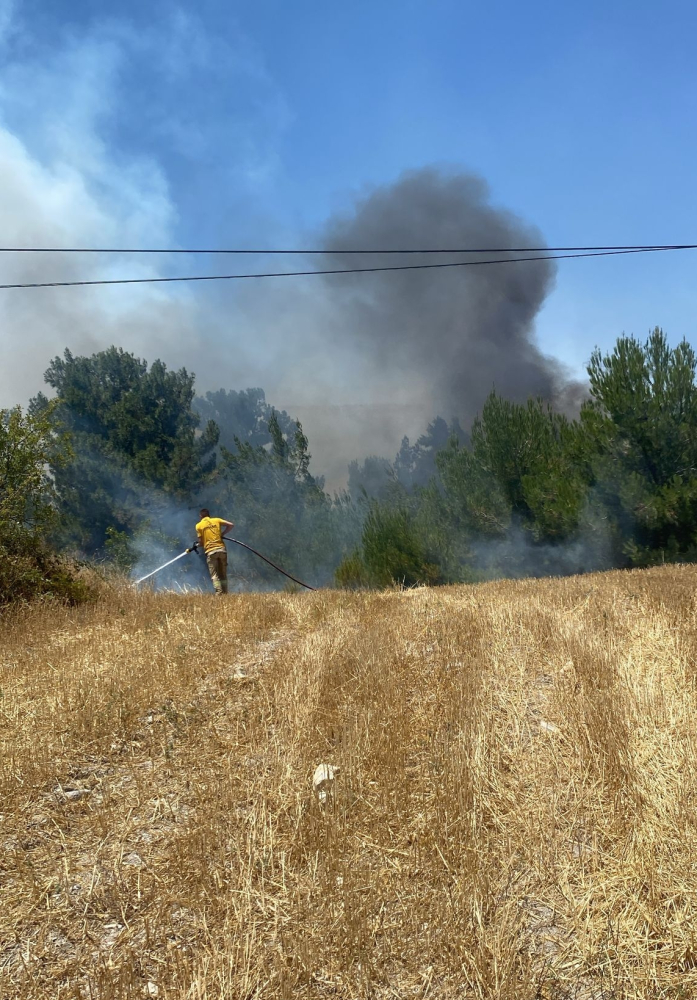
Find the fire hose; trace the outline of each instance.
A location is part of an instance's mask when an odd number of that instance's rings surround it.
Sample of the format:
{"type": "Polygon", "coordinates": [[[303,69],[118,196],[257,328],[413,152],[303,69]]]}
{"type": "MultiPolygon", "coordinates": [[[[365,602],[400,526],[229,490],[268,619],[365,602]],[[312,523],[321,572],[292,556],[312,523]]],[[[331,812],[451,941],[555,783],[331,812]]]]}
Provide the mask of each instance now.
{"type": "MultiPolygon", "coordinates": [[[[307,589],[313,591],[316,589],[293,576],[252,547],[237,539],[227,536],[223,536],[223,540],[227,542],[232,542],[248,550],[282,574],[294,582],[307,589]]],[[[197,543],[164,564],[134,582],[135,587],[185,556],[191,552],[198,549],[197,543]]]]}
{"type": "Polygon", "coordinates": [[[230,541],[250,551],[279,572],[294,582],[307,589],[313,591],[316,589],[291,575],[269,559],[247,544],[235,538],[224,536],[224,541],[230,541]]]}

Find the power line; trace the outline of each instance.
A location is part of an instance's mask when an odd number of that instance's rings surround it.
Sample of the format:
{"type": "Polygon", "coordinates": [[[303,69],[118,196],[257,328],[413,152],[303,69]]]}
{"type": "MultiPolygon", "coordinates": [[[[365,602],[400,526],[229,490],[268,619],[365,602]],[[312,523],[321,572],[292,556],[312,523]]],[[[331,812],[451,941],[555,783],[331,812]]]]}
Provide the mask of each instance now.
{"type": "Polygon", "coordinates": [[[443,262],[431,264],[397,265],[379,266],[363,268],[326,269],[284,272],[258,272],[221,275],[202,275],[142,278],[102,279],[63,281],[14,283],[0,284],[0,290],[33,288],[122,285],[185,282],[194,282],[321,275],[369,273],[434,269],[528,262],[533,261],[596,257],[666,251],[664,250],[697,249],[697,245],[696,246],[652,247],[560,254],[547,254],[535,256],[469,261],[443,262]]]}
{"type": "Polygon", "coordinates": [[[400,248],[356,249],[328,248],[321,249],[237,248],[143,248],[53,247],[0,247],[0,253],[132,254],[148,255],[167,254],[192,255],[304,255],[435,254],[508,253],[577,252],[626,251],[673,250],[696,249],[697,244],[676,244],[668,245],[645,244],[637,245],[530,247],[438,248],[400,248]]]}

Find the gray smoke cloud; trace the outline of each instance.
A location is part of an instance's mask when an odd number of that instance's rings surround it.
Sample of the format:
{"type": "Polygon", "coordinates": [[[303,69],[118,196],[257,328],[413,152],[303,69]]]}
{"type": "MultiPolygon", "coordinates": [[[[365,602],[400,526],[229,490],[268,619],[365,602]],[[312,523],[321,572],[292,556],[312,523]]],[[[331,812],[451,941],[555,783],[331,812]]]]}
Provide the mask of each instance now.
{"type": "MultiPolygon", "coordinates": [[[[248,289],[243,297],[246,321],[258,332],[273,327],[278,342],[295,355],[284,364],[282,379],[271,369],[265,382],[270,397],[304,420],[317,464],[331,485],[344,480],[347,460],[371,453],[393,458],[403,434],[418,435],[435,416],[457,417],[466,428],[492,389],[517,402],[540,395],[568,413],[576,412],[585,389],[569,379],[559,362],[542,354],[534,340],[534,320],[555,283],[555,262],[541,260],[398,272],[325,276],[320,287],[308,278],[303,288],[248,289]]],[[[380,265],[419,264],[500,259],[512,254],[479,253],[464,256],[436,254],[380,255],[342,252],[367,248],[406,249],[544,247],[542,233],[513,214],[491,204],[486,182],[480,176],[432,167],[406,172],[393,183],[377,187],[358,197],[349,209],[331,218],[318,235],[326,254],[311,261],[314,268],[366,268],[380,265]]]]}
{"type": "MultiPolygon", "coordinates": [[[[421,255],[379,257],[329,252],[326,259],[331,267],[369,267],[379,263],[433,264],[456,260],[472,261],[473,266],[330,278],[336,306],[345,314],[349,334],[360,352],[369,355],[378,372],[391,371],[419,386],[419,397],[430,402],[431,413],[471,421],[492,387],[512,400],[525,400],[532,394],[555,400],[567,383],[559,363],[541,354],[533,339],[533,322],[556,278],[553,261],[482,265],[473,262],[503,258],[511,254],[421,255]]],[[[447,173],[431,168],[406,173],[394,184],[377,189],[357,202],[354,212],[331,220],[323,236],[327,248],[358,249],[365,247],[412,248],[474,248],[543,247],[542,233],[510,213],[491,205],[485,180],[470,174],[447,173]]]]}

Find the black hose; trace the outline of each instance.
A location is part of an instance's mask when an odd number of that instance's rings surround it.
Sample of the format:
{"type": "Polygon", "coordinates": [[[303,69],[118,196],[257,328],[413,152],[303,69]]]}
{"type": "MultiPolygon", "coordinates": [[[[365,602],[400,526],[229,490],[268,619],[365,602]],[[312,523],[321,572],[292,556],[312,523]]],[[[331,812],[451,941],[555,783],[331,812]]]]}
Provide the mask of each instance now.
{"type": "Polygon", "coordinates": [[[311,591],[317,589],[294,577],[250,546],[240,540],[227,536],[223,536],[224,541],[230,541],[250,551],[256,555],[279,572],[294,582],[311,591]]]}

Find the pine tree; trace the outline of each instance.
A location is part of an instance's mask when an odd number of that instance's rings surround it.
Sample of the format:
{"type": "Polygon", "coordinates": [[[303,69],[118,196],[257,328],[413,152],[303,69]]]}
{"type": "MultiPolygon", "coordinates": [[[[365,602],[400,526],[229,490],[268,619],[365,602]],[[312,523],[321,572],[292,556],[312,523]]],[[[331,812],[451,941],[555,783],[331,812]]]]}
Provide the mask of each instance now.
{"type": "Polygon", "coordinates": [[[671,349],[663,331],[657,326],[643,344],[633,337],[619,337],[612,353],[604,355],[596,349],[588,366],[592,398],[582,408],[581,419],[584,435],[584,456],[595,494],[611,526],[618,561],[641,566],[657,561],[693,557],[697,548],[697,388],[695,384],[697,356],[686,340],[671,349]]]}
{"type": "Polygon", "coordinates": [[[437,455],[437,463],[452,515],[466,532],[493,538],[504,536],[513,522],[517,523],[536,541],[554,542],[568,538],[578,527],[586,496],[586,484],[575,458],[579,427],[538,398],[524,404],[512,403],[492,392],[485,403],[481,415],[473,422],[470,448],[463,447],[454,439],[437,455]]]}
{"type": "Polygon", "coordinates": [[[115,347],[89,357],[75,357],[68,351],[53,360],[44,377],[57,394],[52,404],[41,393],[31,402],[32,413],[48,415],[57,438],[69,437],[74,457],[70,463],[51,464],[62,515],[63,542],[88,555],[102,550],[110,529],[131,533],[147,516],[147,509],[157,497],[171,496],[180,500],[190,497],[212,473],[216,462],[217,426],[209,420],[202,432],[198,432],[199,416],[192,410],[194,376],[183,370],[171,373],[160,360],[151,365],[115,347]]]}

